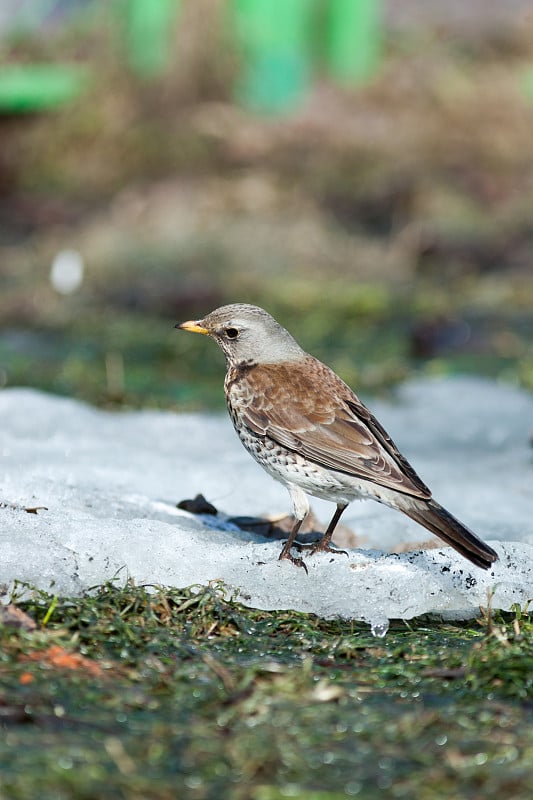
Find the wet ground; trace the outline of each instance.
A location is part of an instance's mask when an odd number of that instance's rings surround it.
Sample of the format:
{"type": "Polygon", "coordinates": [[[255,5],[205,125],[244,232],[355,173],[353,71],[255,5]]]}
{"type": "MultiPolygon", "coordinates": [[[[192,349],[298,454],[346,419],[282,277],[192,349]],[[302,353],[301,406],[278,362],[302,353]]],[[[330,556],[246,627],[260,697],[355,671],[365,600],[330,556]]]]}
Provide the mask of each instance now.
{"type": "Polygon", "coordinates": [[[204,591],[147,591],[129,586],[120,591],[109,586],[82,600],[58,600],[44,595],[22,607],[39,623],[36,631],[2,627],[0,715],[2,791],[9,798],[74,796],[170,798],[176,795],[201,800],[226,796],[245,799],[373,797],[482,797],[498,793],[524,799],[532,792],[531,623],[527,616],[494,619],[485,615],[475,627],[399,623],[384,639],[375,639],[352,623],[328,622],[292,612],[252,612],[220,599],[216,586],[204,591]]]}

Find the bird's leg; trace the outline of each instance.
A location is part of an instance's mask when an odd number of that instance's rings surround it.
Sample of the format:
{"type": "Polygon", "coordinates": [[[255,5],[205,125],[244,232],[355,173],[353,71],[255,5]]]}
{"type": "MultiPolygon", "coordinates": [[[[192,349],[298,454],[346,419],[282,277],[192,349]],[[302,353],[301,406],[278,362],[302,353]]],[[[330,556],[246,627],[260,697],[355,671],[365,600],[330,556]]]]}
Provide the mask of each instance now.
{"type": "Polygon", "coordinates": [[[329,524],[327,529],[322,538],[319,542],[315,543],[310,546],[311,554],[312,555],[318,552],[342,553],[348,556],[346,551],[335,548],[330,546],[331,539],[337,524],[341,516],[348,504],[338,504],[335,512],[329,524]]]}
{"type": "Polygon", "coordinates": [[[290,485],[287,487],[290,494],[293,507],[293,512],[296,519],[288,538],[283,547],[279,556],[279,560],[287,559],[297,566],[303,567],[307,573],[308,571],[303,559],[293,556],[290,552],[295,539],[309,510],[309,504],[305,494],[298,486],[290,485]]]}
{"type": "Polygon", "coordinates": [[[296,520],[288,538],[283,547],[279,556],[278,560],[288,559],[289,560],[298,567],[303,567],[307,573],[308,571],[303,559],[293,556],[290,551],[295,539],[304,520],[296,520]]]}

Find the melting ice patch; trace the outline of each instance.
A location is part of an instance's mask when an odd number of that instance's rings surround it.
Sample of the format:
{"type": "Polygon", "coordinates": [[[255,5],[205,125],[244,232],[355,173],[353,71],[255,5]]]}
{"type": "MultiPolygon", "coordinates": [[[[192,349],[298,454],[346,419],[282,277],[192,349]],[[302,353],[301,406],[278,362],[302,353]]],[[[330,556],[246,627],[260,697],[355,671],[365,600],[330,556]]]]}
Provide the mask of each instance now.
{"type": "MultiPolygon", "coordinates": [[[[198,518],[175,508],[176,501],[201,493],[230,514],[250,515],[289,510],[287,490],[270,479],[242,449],[226,416],[186,415],[152,411],[121,413],[99,411],[78,402],[19,388],[0,391],[0,502],[11,504],[0,509],[0,584],[9,587],[15,579],[63,594],[74,594],[110,579],[132,577],[136,582],[180,586],[221,579],[241,602],[264,609],[290,609],[368,621],[377,636],[385,632],[390,618],[409,618],[428,613],[463,619],[473,615],[491,599],[493,608],[511,609],[515,602],[523,606],[533,595],[533,460],[528,438],[533,427],[533,398],[523,391],[476,379],[414,381],[401,388],[395,403],[374,402],[369,404],[434,493],[437,499],[494,546],[501,558],[489,572],[475,567],[448,547],[397,554],[383,552],[401,542],[427,541],[428,533],[400,514],[373,502],[351,504],[344,518],[364,541],[364,548],[342,555],[320,554],[306,559],[309,575],[288,562],[278,562],[280,543],[242,532],[220,519],[198,518]],[[48,508],[33,515],[22,509],[30,505],[48,508]]],[[[312,507],[325,524],[332,512],[332,505],[315,500],[312,507]]]]}

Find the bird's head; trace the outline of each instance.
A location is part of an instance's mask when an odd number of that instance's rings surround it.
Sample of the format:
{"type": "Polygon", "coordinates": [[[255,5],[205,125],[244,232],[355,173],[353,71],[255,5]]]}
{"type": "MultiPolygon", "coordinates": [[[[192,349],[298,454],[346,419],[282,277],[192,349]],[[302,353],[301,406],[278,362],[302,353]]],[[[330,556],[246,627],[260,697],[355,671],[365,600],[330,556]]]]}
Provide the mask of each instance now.
{"type": "Polygon", "coordinates": [[[202,319],[176,324],[176,328],[206,335],[214,339],[224,352],[229,367],[241,364],[261,364],[299,360],[304,354],[301,348],[290,334],[269,314],[257,306],[246,304],[231,304],[216,309],[202,319]]]}

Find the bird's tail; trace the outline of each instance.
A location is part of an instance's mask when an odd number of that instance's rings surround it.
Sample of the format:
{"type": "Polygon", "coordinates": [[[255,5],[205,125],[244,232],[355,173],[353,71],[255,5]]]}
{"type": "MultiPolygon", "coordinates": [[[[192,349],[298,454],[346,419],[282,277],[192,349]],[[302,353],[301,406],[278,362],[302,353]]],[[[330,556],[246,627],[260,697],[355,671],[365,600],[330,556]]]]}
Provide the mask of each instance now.
{"type": "Polygon", "coordinates": [[[455,549],[462,555],[476,565],[484,569],[489,569],[494,561],[498,559],[497,553],[439,504],[431,499],[426,501],[416,500],[402,505],[402,510],[411,518],[438,536],[455,549]]]}

